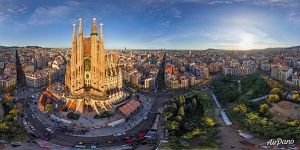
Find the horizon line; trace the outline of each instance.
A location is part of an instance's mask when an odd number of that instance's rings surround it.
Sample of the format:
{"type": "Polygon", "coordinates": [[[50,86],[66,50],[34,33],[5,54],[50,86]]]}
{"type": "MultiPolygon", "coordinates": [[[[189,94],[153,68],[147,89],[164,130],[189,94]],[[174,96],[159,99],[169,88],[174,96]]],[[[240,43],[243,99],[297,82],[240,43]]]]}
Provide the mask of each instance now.
{"type": "MultiPolygon", "coordinates": [[[[174,48],[126,48],[128,47],[120,48],[106,48],[104,49],[113,50],[222,50],[239,51],[244,51],[259,50],[274,49],[278,48],[279,49],[289,48],[300,47],[300,45],[295,45],[293,46],[272,47],[261,48],[249,49],[233,49],[215,48],[182,48],[178,49],[174,48]]],[[[52,47],[46,46],[34,45],[14,46],[0,45],[0,47],[33,47],[50,48],[56,48],[67,49],[71,49],[71,47],[52,47]]]]}

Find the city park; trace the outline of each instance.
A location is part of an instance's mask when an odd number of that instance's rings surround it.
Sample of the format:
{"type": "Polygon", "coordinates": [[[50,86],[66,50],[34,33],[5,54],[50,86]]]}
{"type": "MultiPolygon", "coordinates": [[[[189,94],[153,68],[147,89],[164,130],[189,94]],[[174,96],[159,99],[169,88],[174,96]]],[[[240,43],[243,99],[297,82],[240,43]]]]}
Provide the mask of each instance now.
{"type": "MultiPolygon", "coordinates": [[[[216,122],[218,115],[214,114],[213,103],[209,95],[212,92],[216,94],[224,108],[232,122],[231,128],[235,129],[239,132],[244,131],[240,136],[245,138],[253,137],[264,140],[266,145],[268,140],[280,138],[285,139],[290,139],[299,142],[300,136],[299,92],[295,90],[293,91],[287,90],[291,88],[286,86],[282,83],[267,77],[254,74],[245,76],[240,77],[232,76],[220,76],[213,79],[211,91],[205,92],[198,92],[176,97],[171,100],[166,104],[164,113],[165,125],[168,133],[169,141],[167,144],[163,144],[163,148],[170,149],[218,149],[223,144],[220,137],[220,129],[218,129],[221,124],[216,122]]],[[[256,144],[245,141],[239,141],[253,146],[256,144]]]]}
{"type": "Polygon", "coordinates": [[[233,124],[233,128],[241,128],[241,129],[249,132],[259,138],[267,140],[280,138],[285,139],[291,139],[298,142],[300,138],[300,132],[299,95],[299,91],[292,91],[290,87],[286,87],[283,83],[274,80],[268,77],[264,77],[254,74],[246,76],[240,78],[238,83],[235,78],[231,76],[220,78],[213,81],[214,90],[220,99],[223,105],[227,106],[229,116],[232,120],[233,124]]]}

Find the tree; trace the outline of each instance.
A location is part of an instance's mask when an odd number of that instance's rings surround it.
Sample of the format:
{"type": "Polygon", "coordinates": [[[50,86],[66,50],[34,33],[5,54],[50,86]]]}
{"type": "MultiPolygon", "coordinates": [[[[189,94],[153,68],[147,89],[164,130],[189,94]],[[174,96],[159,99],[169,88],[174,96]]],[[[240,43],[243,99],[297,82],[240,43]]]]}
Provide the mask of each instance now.
{"type": "Polygon", "coordinates": [[[288,125],[292,127],[295,127],[299,125],[299,121],[295,120],[290,121],[286,122],[287,124],[288,125]]]}
{"type": "Polygon", "coordinates": [[[259,110],[261,113],[266,112],[269,108],[268,104],[265,103],[260,105],[260,110],[259,110]]]}
{"type": "Polygon", "coordinates": [[[259,115],[256,113],[252,112],[246,115],[246,121],[248,122],[252,122],[258,119],[260,119],[259,115]]]}
{"type": "Polygon", "coordinates": [[[263,126],[268,126],[269,124],[269,122],[268,118],[264,117],[262,118],[260,118],[260,122],[262,125],[263,126]]]}
{"type": "Polygon", "coordinates": [[[174,103],[172,103],[172,110],[177,110],[177,105],[174,101],[174,103]]]}
{"type": "Polygon", "coordinates": [[[270,96],[269,94],[268,101],[268,102],[273,103],[280,101],[280,97],[276,94],[271,94],[270,96]]]}
{"type": "Polygon", "coordinates": [[[235,106],[234,106],[232,110],[237,113],[242,113],[243,114],[247,113],[247,106],[244,104],[239,104],[235,106]]]}
{"type": "Polygon", "coordinates": [[[292,96],[292,101],[297,102],[299,97],[299,94],[298,93],[294,93],[292,96]]]}
{"type": "Polygon", "coordinates": [[[172,117],[173,115],[173,113],[168,111],[169,112],[164,112],[163,115],[165,119],[168,119],[172,117]]]}
{"type": "Polygon", "coordinates": [[[182,117],[180,116],[176,116],[176,120],[179,122],[183,121],[182,120],[182,117]]]}
{"type": "Polygon", "coordinates": [[[10,110],[9,113],[10,114],[15,117],[16,115],[17,117],[17,115],[19,112],[20,111],[16,108],[14,108],[10,110]]]}
{"type": "Polygon", "coordinates": [[[179,128],[179,123],[176,121],[171,121],[167,122],[167,125],[166,126],[168,130],[178,130],[179,128]]]}
{"type": "Polygon", "coordinates": [[[282,91],[278,88],[273,88],[271,91],[272,94],[278,94],[282,91]]]}
{"type": "Polygon", "coordinates": [[[178,98],[178,102],[180,106],[184,105],[185,104],[185,100],[184,96],[179,96],[178,98]]]}
{"type": "Polygon", "coordinates": [[[196,108],[197,106],[197,102],[196,98],[193,98],[192,100],[192,104],[193,108],[196,108]]]}
{"type": "Polygon", "coordinates": [[[192,132],[188,132],[182,137],[185,139],[192,139],[193,137],[193,133],[192,132]]]}
{"type": "Polygon", "coordinates": [[[188,104],[184,105],[185,110],[191,111],[194,110],[194,109],[191,103],[186,103],[188,104]]]}
{"type": "Polygon", "coordinates": [[[5,93],[3,99],[4,97],[4,101],[8,101],[9,102],[13,101],[13,97],[12,97],[11,93],[5,93]]]}
{"type": "Polygon", "coordinates": [[[198,136],[202,134],[202,133],[201,129],[197,128],[196,128],[192,130],[192,135],[194,136],[198,136]]]}
{"type": "Polygon", "coordinates": [[[7,122],[1,122],[0,125],[0,131],[3,131],[8,129],[8,127],[7,122]]]}
{"type": "Polygon", "coordinates": [[[53,105],[51,104],[46,104],[45,109],[46,112],[49,112],[53,110],[53,105]]]}
{"type": "Polygon", "coordinates": [[[215,124],[214,120],[208,117],[207,116],[204,120],[206,125],[210,126],[214,126],[215,124]]]}
{"type": "Polygon", "coordinates": [[[77,114],[73,112],[69,112],[67,115],[67,118],[73,120],[78,120],[80,118],[80,114],[77,114]]]}
{"type": "Polygon", "coordinates": [[[185,113],[184,111],[184,107],[182,106],[181,105],[178,111],[178,115],[184,117],[185,113]]]}

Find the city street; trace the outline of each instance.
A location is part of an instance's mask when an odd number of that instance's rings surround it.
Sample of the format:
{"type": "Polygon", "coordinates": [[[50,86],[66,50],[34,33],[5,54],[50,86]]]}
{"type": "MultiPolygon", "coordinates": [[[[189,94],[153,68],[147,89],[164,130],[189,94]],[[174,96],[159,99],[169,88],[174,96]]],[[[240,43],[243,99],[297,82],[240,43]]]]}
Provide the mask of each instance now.
{"type": "Polygon", "coordinates": [[[243,149],[282,149],[295,150],[300,143],[300,0],[151,0],[131,1],[127,0],[107,1],[54,0],[43,2],[30,0],[22,3],[15,0],[3,0],[0,6],[0,98],[0,149],[48,149],[61,150],[82,149],[117,150],[200,149],[222,149],[226,150],[243,149]],[[216,107],[211,105],[211,98],[216,107]]]}

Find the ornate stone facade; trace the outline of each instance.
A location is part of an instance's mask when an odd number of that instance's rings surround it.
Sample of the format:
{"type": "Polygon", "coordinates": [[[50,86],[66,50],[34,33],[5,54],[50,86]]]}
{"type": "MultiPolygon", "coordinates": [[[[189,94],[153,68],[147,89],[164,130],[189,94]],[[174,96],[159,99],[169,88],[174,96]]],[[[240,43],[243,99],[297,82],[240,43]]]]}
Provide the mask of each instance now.
{"type": "Polygon", "coordinates": [[[99,34],[98,32],[96,18],[93,18],[91,32],[90,37],[83,36],[82,19],[79,19],[79,30],[77,35],[76,30],[76,24],[73,24],[73,35],[72,42],[71,61],[67,65],[65,79],[65,84],[68,88],[68,93],[66,96],[67,104],[69,104],[69,108],[73,108],[77,112],[83,112],[86,106],[94,109],[98,114],[102,108],[106,110],[111,107],[113,103],[119,100],[123,96],[122,87],[122,77],[121,70],[118,65],[118,55],[115,53],[110,53],[106,52],[104,48],[103,26],[102,22],[100,25],[99,34]]]}

